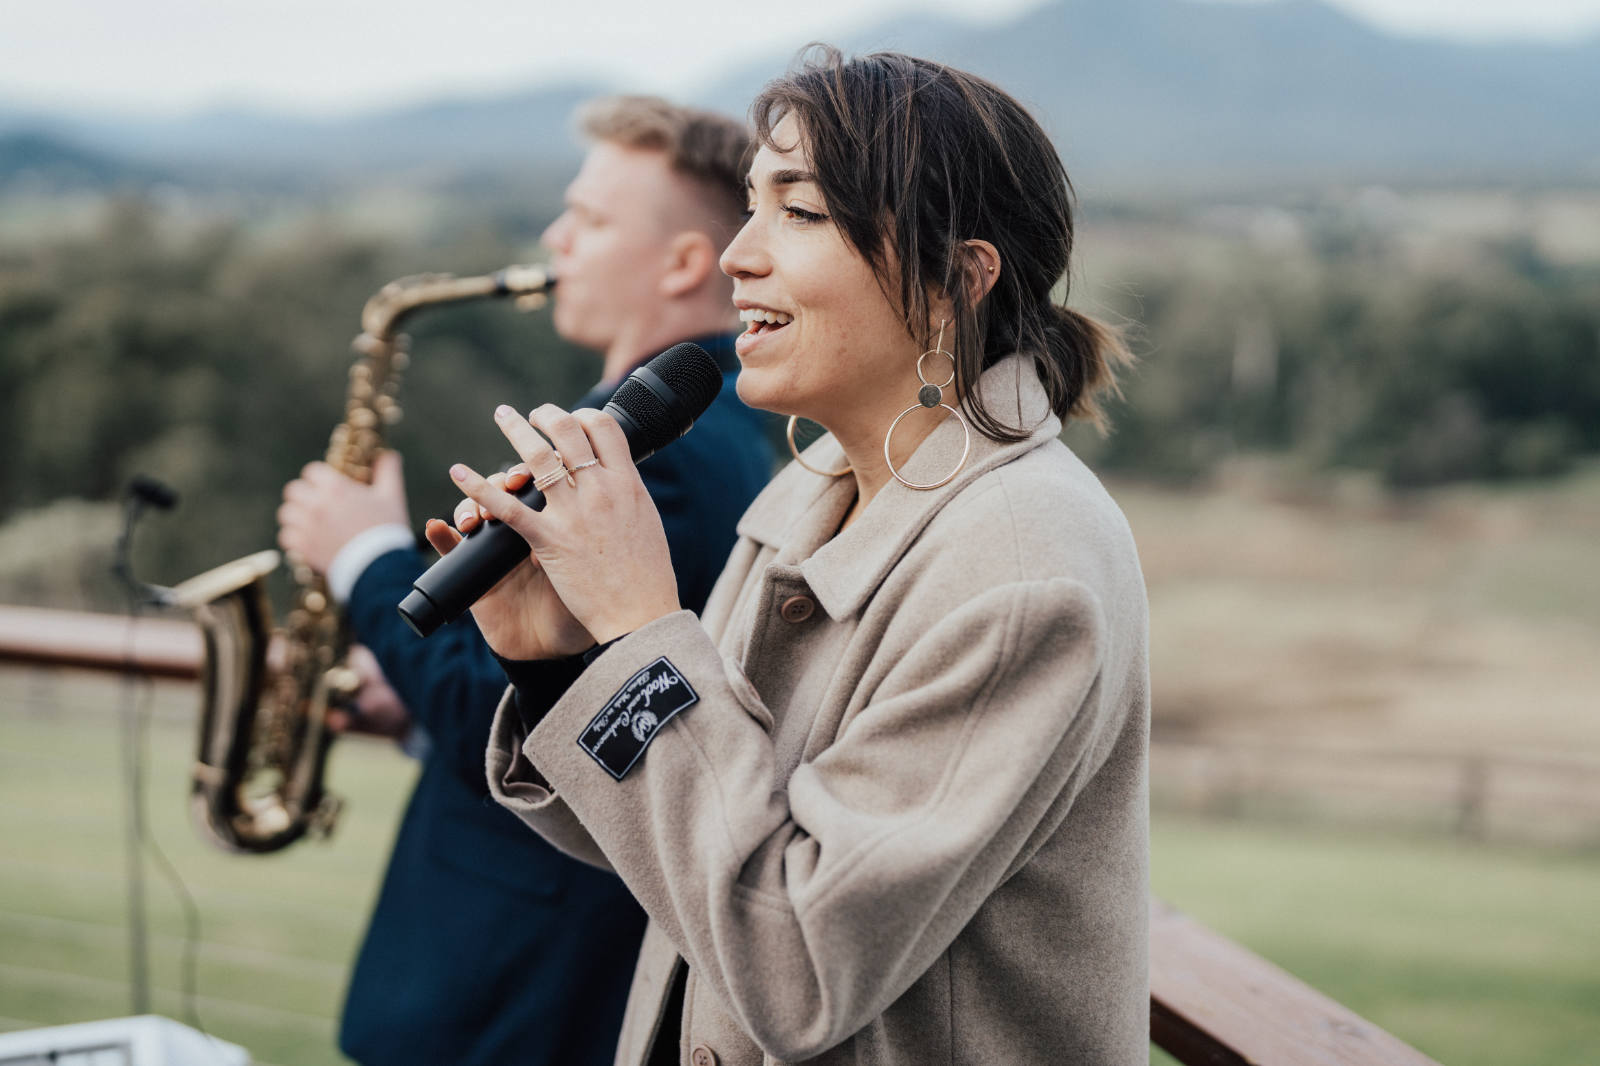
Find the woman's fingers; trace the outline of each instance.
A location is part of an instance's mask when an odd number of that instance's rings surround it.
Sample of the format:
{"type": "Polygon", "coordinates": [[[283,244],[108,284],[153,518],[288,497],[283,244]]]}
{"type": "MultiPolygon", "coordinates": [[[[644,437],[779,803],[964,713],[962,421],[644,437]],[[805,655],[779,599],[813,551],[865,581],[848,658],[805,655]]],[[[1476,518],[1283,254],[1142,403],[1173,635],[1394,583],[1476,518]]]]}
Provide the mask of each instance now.
{"type": "MultiPolygon", "coordinates": [[[[500,429],[536,480],[541,482],[549,475],[564,471],[563,459],[546,439],[529,423],[508,406],[503,405],[495,411],[495,419],[500,429]]],[[[546,492],[561,481],[554,480],[545,486],[546,492]]]]}
{"type": "Polygon", "coordinates": [[[613,469],[624,468],[632,463],[631,451],[626,436],[615,419],[604,411],[592,409],[581,409],[572,415],[584,429],[594,456],[598,458],[602,466],[613,469]]]}
{"type": "Polygon", "coordinates": [[[433,518],[425,522],[424,533],[425,537],[431,546],[442,556],[449,553],[462,539],[462,535],[441,519],[433,518]]]}
{"type": "Polygon", "coordinates": [[[478,513],[484,519],[493,518],[506,523],[532,544],[538,535],[538,514],[504,489],[502,475],[499,486],[460,463],[450,467],[450,476],[468,497],[478,505],[478,513]]]}
{"type": "Polygon", "coordinates": [[[481,521],[480,509],[477,502],[467,497],[458,503],[452,515],[452,521],[455,527],[463,534],[471,532],[481,521]]]}
{"type": "MultiPolygon", "coordinates": [[[[489,516],[481,506],[469,498],[461,502],[453,512],[452,519],[455,525],[463,534],[468,533],[489,516]]],[[[493,486],[509,493],[515,493],[528,483],[530,476],[525,466],[517,464],[506,471],[490,475],[486,480],[493,486]]]]}
{"type": "Polygon", "coordinates": [[[584,466],[596,458],[584,426],[574,415],[553,404],[544,404],[529,415],[528,422],[553,443],[567,471],[584,466]]]}

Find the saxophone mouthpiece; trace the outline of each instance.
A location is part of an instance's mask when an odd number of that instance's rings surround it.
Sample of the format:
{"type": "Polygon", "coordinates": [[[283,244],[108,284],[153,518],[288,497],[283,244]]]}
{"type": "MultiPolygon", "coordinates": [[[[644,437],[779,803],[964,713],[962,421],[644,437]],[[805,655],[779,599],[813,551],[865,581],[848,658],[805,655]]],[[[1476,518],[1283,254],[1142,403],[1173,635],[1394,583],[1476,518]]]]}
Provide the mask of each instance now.
{"type": "Polygon", "coordinates": [[[512,265],[504,268],[496,274],[496,280],[504,292],[515,294],[542,294],[555,285],[556,281],[555,274],[546,267],[537,265],[512,265]]]}

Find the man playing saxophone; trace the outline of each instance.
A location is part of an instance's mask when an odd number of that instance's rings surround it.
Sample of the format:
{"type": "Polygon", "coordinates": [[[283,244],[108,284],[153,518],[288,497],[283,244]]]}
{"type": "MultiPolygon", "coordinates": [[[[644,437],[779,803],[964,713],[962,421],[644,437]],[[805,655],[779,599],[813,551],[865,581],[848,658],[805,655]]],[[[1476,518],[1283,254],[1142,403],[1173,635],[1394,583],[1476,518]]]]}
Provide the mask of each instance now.
{"type": "MultiPolygon", "coordinates": [[[[422,642],[394,610],[429,561],[416,551],[397,454],[383,453],[367,486],[314,462],[286,487],[279,515],[281,545],[325,575],[360,644],[350,661],[366,678],[350,726],[400,736],[423,763],[348,990],[339,1040],[342,1051],[361,1063],[556,1064],[610,1063],[644,919],[618,879],[560,854],[488,798],[483,761],[489,727],[506,678],[468,618],[422,642]]],[[[735,121],[640,96],[596,100],[579,113],[591,149],[566,194],[566,209],[544,234],[557,278],[553,323],[563,337],[602,355],[601,381],[578,405],[599,407],[634,366],[677,341],[695,340],[715,356],[726,374],[722,394],[686,437],[639,467],[663,518],[684,605],[702,605],[734,539],[734,523],[772,472],[773,457],[758,417],[735,395],[731,283],[718,268],[719,255],[741,224],[747,132],[735,121]]]]}

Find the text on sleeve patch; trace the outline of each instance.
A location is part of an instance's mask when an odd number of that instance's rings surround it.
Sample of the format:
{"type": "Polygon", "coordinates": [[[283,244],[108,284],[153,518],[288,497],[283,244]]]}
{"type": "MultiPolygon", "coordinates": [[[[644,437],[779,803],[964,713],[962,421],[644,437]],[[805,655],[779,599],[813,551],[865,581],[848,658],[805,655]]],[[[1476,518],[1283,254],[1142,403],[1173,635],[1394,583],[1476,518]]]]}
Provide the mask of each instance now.
{"type": "Polygon", "coordinates": [[[698,701],[698,696],[679,670],[666,657],[660,657],[630,677],[586,727],[578,739],[578,745],[615,779],[620,781],[640,758],[652,739],[671,718],[698,701]]]}

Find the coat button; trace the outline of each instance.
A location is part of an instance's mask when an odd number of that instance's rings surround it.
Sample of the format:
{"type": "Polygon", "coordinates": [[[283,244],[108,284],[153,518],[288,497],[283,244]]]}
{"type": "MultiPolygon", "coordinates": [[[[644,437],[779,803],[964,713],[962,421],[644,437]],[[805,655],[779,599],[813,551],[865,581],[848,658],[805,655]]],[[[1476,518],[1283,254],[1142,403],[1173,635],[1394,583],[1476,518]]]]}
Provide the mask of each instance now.
{"type": "Polygon", "coordinates": [[[780,616],[786,621],[792,623],[800,623],[810,618],[815,608],[815,602],[809,597],[801,595],[796,595],[785,600],[779,610],[780,616]]]}
{"type": "Polygon", "coordinates": [[[691,1060],[692,1066],[717,1066],[718,1062],[716,1055],[704,1044],[695,1046],[691,1054],[691,1060]]]}

